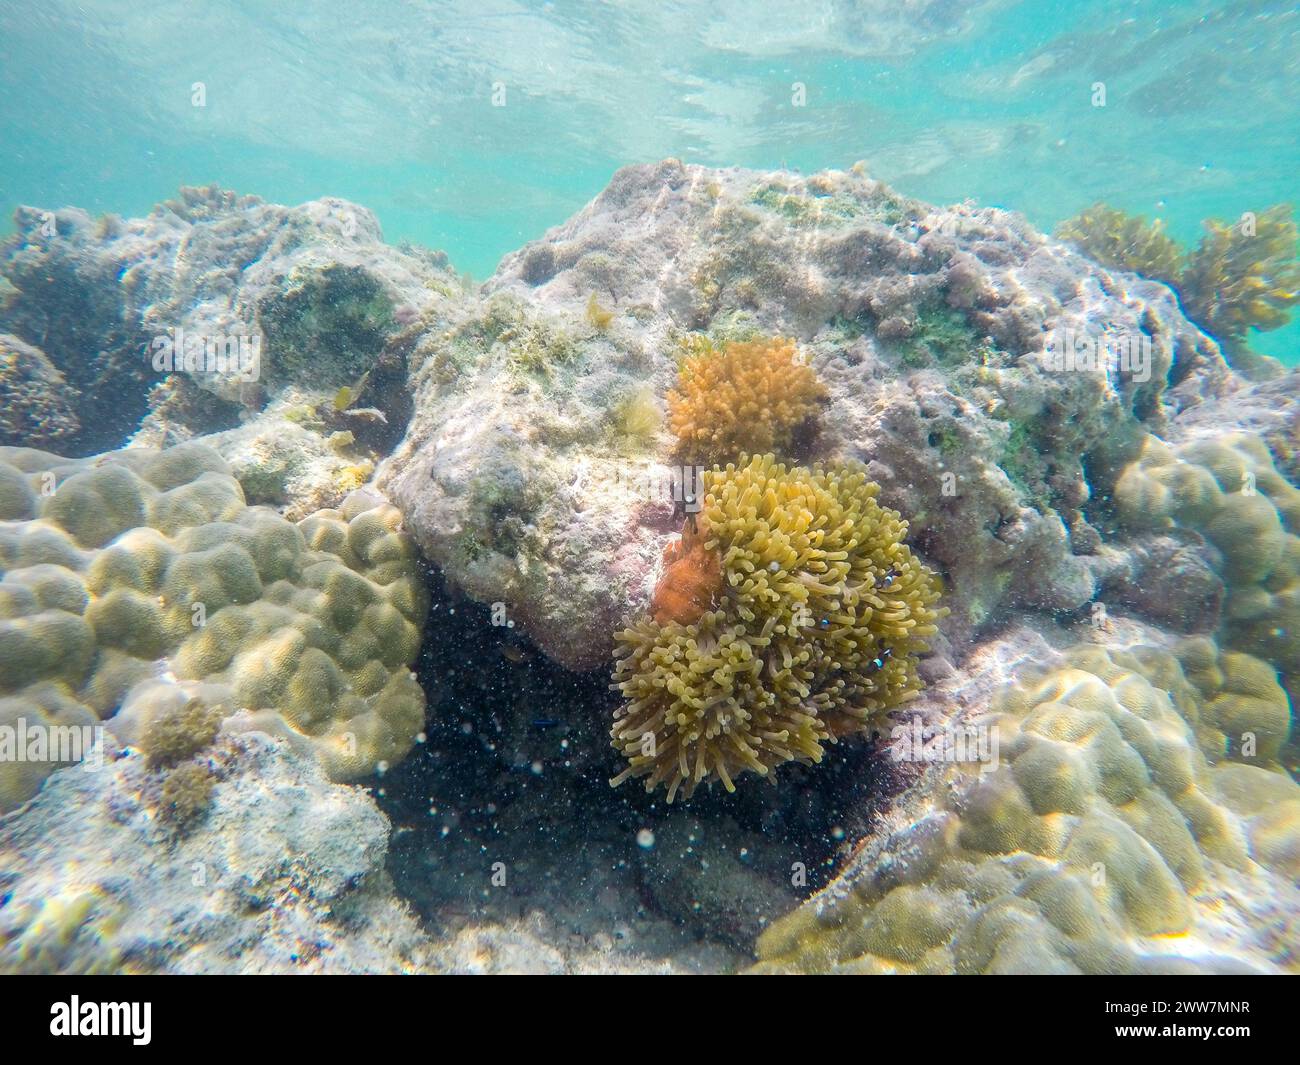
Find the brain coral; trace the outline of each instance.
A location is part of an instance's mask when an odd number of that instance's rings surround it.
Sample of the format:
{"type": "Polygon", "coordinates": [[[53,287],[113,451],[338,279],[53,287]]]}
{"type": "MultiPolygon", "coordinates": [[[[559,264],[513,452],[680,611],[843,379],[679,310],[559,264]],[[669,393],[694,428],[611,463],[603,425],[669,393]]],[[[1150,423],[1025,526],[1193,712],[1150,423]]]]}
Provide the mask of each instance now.
{"type": "Polygon", "coordinates": [[[742,454],[774,452],[788,457],[798,433],[818,411],[827,393],[811,368],[802,362],[794,340],[777,338],[747,342],[726,342],[719,351],[702,337],[693,351],[680,361],[678,388],[668,394],[669,422],[678,440],[678,457],[690,463],[715,464],[737,459],[742,454]]]}
{"type": "Polygon", "coordinates": [[[917,657],[935,628],[939,582],[902,542],[908,527],[898,514],[876,503],[877,488],[859,467],[788,469],[768,455],[704,473],[705,503],[679,548],[670,548],[666,581],[657,589],[650,617],[619,633],[614,684],[627,701],[616,713],[611,739],[630,764],[612,783],[643,776],[648,791],[666,782],[670,803],[680,789],[687,798],[702,781],[719,779],[730,792],[735,776],[747,771],[766,776],[783,761],[819,762],[825,745],[878,724],[883,713],[918,692],[917,657]],[[671,590],[678,579],[685,585],[684,595],[671,590]]]}
{"type": "Polygon", "coordinates": [[[1295,879],[1300,871],[1300,787],[1283,772],[1231,762],[1210,766],[1161,678],[1179,672],[1172,655],[1152,648],[1131,655],[1086,645],[1073,652],[1063,666],[1030,668],[993,703],[990,724],[1000,735],[997,767],[956,764],[934,789],[933,812],[869,842],[826,890],[768,929],[758,941],[761,971],[1025,973],[1177,972],[1244,967],[1245,938],[1256,963],[1300,967],[1279,914],[1296,905],[1295,879]],[[1232,912],[1253,905],[1262,912],[1232,912]]]}
{"type": "MultiPolygon", "coordinates": [[[[397,509],[359,493],[294,525],[267,509],[246,507],[240,487],[216,452],[198,444],[164,451],[133,449],[75,461],[31,449],[0,448],[0,720],[86,725],[116,715],[111,727],[147,748],[151,722],[195,697],[228,713],[246,709],[254,726],[279,733],[317,756],[333,779],[356,778],[406,754],[424,724],[424,695],[407,666],[415,659],[427,602],[411,543],[400,530],[397,509]]],[[[0,809],[29,797],[53,765],[27,762],[0,767],[0,809]]]]}
{"type": "Polygon", "coordinates": [[[1173,527],[1198,535],[1217,549],[1217,564],[1228,588],[1220,639],[1233,648],[1263,657],[1288,673],[1300,671],[1300,497],[1300,492],[1278,473],[1265,442],[1250,433],[1231,433],[1176,446],[1148,436],[1140,457],[1123,471],[1114,491],[1117,517],[1133,530],[1156,530],[1173,527]]]}

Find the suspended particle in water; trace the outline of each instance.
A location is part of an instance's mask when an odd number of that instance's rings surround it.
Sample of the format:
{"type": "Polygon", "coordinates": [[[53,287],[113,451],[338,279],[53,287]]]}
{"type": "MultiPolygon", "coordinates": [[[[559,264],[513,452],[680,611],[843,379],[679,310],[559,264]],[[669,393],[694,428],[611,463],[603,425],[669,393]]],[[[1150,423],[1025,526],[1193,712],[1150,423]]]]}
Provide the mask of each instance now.
{"type": "Polygon", "coordinates": [[[649,850],[653,848],[655,844],[655,836],[652,830],[648,828],[643,828],[637,834],[636,840],[638,845],[643,849],[649,850]]]}

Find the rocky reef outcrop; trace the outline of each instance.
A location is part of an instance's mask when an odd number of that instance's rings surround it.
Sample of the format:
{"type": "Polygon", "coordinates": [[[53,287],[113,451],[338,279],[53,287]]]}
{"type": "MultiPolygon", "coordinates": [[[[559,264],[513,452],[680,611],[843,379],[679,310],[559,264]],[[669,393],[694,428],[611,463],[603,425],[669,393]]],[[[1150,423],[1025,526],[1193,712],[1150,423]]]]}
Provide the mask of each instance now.
{"type": "Polygon", "coordinates": [[[817,440],[800,458],[859,459],[882,486],[881,500],[910,519],[913,544],[949,578],[948,638],[961,643],[1008,607],[1067,612],[1085,607],[1121,560],[1106,551],[1089,503],[1107,491],[1148,432],[1161,432],[1180,409],[1243,387],[1211,340],[1185,319],[1168,287],[1106,270],[1002,210],[934,207],[906,199],[859,170],[812,175],[709,169],[669,162],[621,169],[606,190],[573,219],[512,255],[442,331],[422,335],[410,356],[416,407],[408,432],[379,473],[427,555],[480,600],[506,602],[521,625],[551,656],[571,666],[592,667],[609,657],[610,634],[647,602],[684,474],[672,468],[666,432],[629,431],[625,411],[648,393],[661,416],[679,361],[699,332],[715,342],[778,335],[795,339],[827,390],[817,440]]]}
{"type": "MultiPolygon", "coordinates": [[[[0,330],[40,349],[70,387],[62,391],[79,421],[60,441],[67,454],[97,453],[123,445],[145,416],[163,410],[150,426],[166,443],[235,423],[293,385],[330,393],[372,373],[378,395],[405,392],[378,386],[403,379],[402,334],[460,287],[441,255],[386,245],[370,210],[332,198],[288,208],[209,186],[187,189],[143,218],[93,217],[78,208],[20,208],[15,214],[16,231],[0,245],[0,330]]],[[[49,444],[15,426],[0,443],[21,447],[49,444]]]]}

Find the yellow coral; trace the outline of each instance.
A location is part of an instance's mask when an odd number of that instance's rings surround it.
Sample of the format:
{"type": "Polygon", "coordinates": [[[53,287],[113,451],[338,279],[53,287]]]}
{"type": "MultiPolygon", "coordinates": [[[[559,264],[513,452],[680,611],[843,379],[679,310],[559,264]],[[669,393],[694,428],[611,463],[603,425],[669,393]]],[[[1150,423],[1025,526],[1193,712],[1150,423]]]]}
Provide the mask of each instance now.
{"type": "Polygon", "coordinates": [[[778,338],[748,342],[727,342],[719,351],[701,337],[680,363],[678,388],[668,394],[669,422],[678,440],[678,455],[684,462],[710,464],[735,460],[740,454],[773,452],[788,457],[797,433],[817,414],[827,395],[812,368],[802,362],[794,340],[778,338]]]}
{"type": "MultiPolygon", "coordinates": [[[[416,657],[427,600],[410,543],[395,508],[359,493],[294,525],[267,509],[246,507],[238,483],[217,453],[198,444],[160,452],[136,448],[90,459],[68,459],[29,449],[0,448],[0,572],[0,722],[84,725],[107,717],[147,748],[176,746],[159,716],[178,712],[192,696],[226,714],[245,709],[254,726],[281,734],[320,760],[333,779],[355,779],[405,755],[423,726],[424,697],[408,666],[416,657]],[[160,658],[175,676],[158,680],[160,658]]],[[[62,759],[0,765],[0,810],[28,798],[62,759]]]]}
{"type": "Polygon", "coordinates": [[[1217,338],[1230,343],[1241,342],[1249,328],[1269,331],[1285,324],[1290,318],[1290,308],[1300,301],[1300,264],[1296,263],[1297,231],[1289,205],[1277,205],[1257,215],[1231,224],[1209,219],[1204,224],[1207,232],[1190,258],[1179,288],[1189,316],[1217,338]]]}
{"type": "MultiPolygon", "coordinates": [[[[878,725],[884,712],[915,695],[922,685],[916,673],[917,658],[936,629],[939,582],[902,543],[907,527],[897,513],[876,503],[877,487],[859,466],[787,469],[768,455],[704,473],[705,501],[690,540],[720,562],[720,579],[714,604],[691,588],[698,609],[662,612],[619,633],[614,685],[627,701],[616,713],[612,742],[628,759],[628,767],[612,783],[643,776],[648,791],[665,782],[670,803],[680,789],[687,798],[702,781],[717,779],[730,791],[737,775],[750,771],[764,777],[784,761],[819,762],[825,744],[878,725]]],[[[694,576],[708,571],[703,562],[689,568],[694,576]]]]}

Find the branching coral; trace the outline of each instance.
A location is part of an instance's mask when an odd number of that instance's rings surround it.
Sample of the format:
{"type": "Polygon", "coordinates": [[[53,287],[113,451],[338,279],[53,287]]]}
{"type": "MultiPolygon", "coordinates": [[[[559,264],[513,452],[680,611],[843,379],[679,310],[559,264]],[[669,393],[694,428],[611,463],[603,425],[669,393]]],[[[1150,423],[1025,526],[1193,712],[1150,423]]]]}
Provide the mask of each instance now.
{"type": "Polygon", "coordinates": [[[908,527],[898,514],[877,504],[878,488],[860,466],[788,469],[769,455],[704,473],[705,503],[670,562],[652,605],[652,616],[619,633],[614,687],[627,699],[616,715],[611,738],[630,764],[612,783],[643,776],[648,791],[665,782],[670,803],[680,789],[687,798],[701,782],[718,779],[730,792],[739,773],[766,775],[785,761],[820,762],[825,744],[878,725],[884,712],[913,696],[921,686],[915,667],[938,618],[939,581],[902,543],[908,527]]]}
{"type": "Polygon", "coordinates": [[[718,350],[706,341],[696,343],[680,363],[678,388],[668,394],[669,422],[678,439],[678,456],[690,463],[714,464],[734,460],[742,453],[774,452],[787,457],[798,432],[818,412],[826,394],[814,371],[802,362],[794,340],[777,338],[748,342],[727,342],[718,350]]]}

